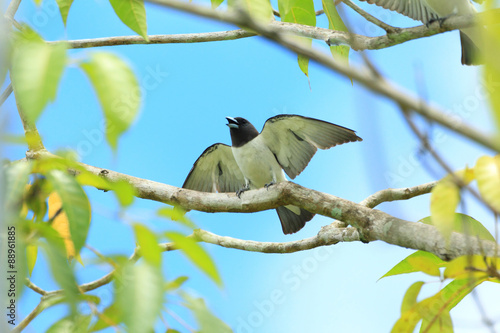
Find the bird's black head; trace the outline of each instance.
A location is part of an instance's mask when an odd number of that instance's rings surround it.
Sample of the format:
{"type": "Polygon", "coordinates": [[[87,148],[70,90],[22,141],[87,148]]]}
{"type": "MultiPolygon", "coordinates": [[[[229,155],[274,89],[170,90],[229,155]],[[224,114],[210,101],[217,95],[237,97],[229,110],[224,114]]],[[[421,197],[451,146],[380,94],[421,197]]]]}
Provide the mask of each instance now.
{"type": "Polygon", "coordinates": [[[233,147],[240,147],[255,138],[259,133],[253,125],[247,120],[241,117],[231,118],[233,117],[226,117],[228,124],[226,124],[230,129],[231,138],[233,147]]]}

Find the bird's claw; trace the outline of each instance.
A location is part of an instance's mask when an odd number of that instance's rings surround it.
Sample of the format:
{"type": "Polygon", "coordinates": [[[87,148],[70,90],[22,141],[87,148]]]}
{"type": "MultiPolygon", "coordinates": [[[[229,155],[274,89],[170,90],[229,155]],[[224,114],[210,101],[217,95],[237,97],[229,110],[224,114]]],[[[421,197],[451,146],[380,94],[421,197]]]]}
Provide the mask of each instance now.
{"type": "Polygon", "coordinates": [[[448,16],[436,18],[434,18],[430,19],[426,24],[426,27],[429,28],[431,24],[432,24],[437,21],[438,22],[440,27],[442,26],[446,19],[448,19],[451,15],[448,16]]]}
{"type": "Polygon", "coordinates": [[[248,185],[247,187],[242,188],[237,191],[236,194],[238,198],[241,198],[241,194],[246,191],[248,191],[250,189],[248,185]]]}
{"type": "Polygon", "coordinates": [[[276,182],[272,181],[272,182],[265,184],[264,187],[268,190],[269,187],[276,184],[276,182]]]}

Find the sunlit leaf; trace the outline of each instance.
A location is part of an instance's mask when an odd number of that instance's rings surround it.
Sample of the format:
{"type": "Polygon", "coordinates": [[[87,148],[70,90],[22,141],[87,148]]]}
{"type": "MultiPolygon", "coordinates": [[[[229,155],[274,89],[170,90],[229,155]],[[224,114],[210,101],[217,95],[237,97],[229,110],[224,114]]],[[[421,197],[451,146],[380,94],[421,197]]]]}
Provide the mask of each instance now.
{"type": "Polygon", "coordinates": [[[118,57],[112,54],[99,52],[92,54],[91,58],[87,62],[81,63],[81,67],[89,77],[90,80],[95,89],[106,119],[106,137],[108,142],[113,149],[117,148],[118,139],[120,135],[128,129],[138,114],[140,103],[140,91],[137,79],[128,65],[118,57]]]}
{"type": "Polygon", "coordinates": [[[185,215],[185,211],[184,211],[180,208],[174,207],[176,208],[161,207],[157,212],[158,216],[165,217],[173,221],[179,222],[180,223],[192,229],[196,228],[196,225],[185,215]]]}
{"type": "Polygon", "coordinates": [[[163,280],[160,269],[151,265],[146,262],[140,262],[137,264],[129,264],[121,268],[116,276],[115,290],[116,302],[120,319],[127,327],[127,332],[147,333],[151,332],[157,317],[160,313],[164,298],[163,280]]]}
{"type": "MultiPolygon", "coordinates": [[[[491,234],[480,222],[469,216],[461,213],[455,213],[455,218],[454,223],[451,231],[480,238],[486,240],[495,241],[494,237],[491,234]]],[[[430,216],[420,220],[420,222],[427,224],[433,225],[430,216]]]]}
{"type": "Polygon", "coordinates": [[[431,333],[453,333],[453,325],[451,317],[449,311],[444,310],[440,311],[438,315],[431,318],[431,320],[424,318],[423,319],[421,327],[420,332],[431,333]]]}
{"type": "Polygon", "coordinates": [[[432,276],[440,276],[439,267],[442,267],[446,262],[442,260],[438,257],[431,253],[424,251],[417,251],[404,259],[396,265],[379,279],[389,276],[415,272],[422,272],[428,274],[432,276]]]}
{"type": "Polygon", "coordinates": [[[70,8],[73,2],[73,0],[56,0],[56,1],[58,5],[63,22],[66,27],[67,22],[67,18],[69,13],[70,8]]]}
{"type": "MultiPolygon", "coordinates": [[[[338,12],[335,5],[334,1],[322,0],[323,8],[326,16],[327,16],[329,23],[329,29],[338,31],[349,32],[338,12]]],[[[349,46],[343,45],[333,45],[329,47],[333,57],[345,60],[348,60],[349,52],[350,49],[349,46]]]]}
{"type": "Polygon", "coordinates": [[[495,270],[500,269],[500,258],[492,258],[486,257],[479,255],[472,255],[470,256],[462,256],[454,259],[446,265],[446,269],[444,273],[444,278],[467,278],[469,277],[482,278],[488,275],[488,267],[492,268],[495,270]]]}
{"type": "Polygon", "coordinates": [[[111,326],[116,327],[121,323],[121,318],[122,318],[119,307],[114,303],[106,308],[99,314],[98,319],[94,325],[90,328],[89,332],[96,332],[102,330],[111,326]]]}
{"type": "Polygon", "coordinates": [[[407,311],[411,309],[417,302],[417,298],[423,285],[424,285],[424,282],[420,281],[418,281],[411,285],[406,292],[401,306],[401,314],[403,314],[407,311]]]}
{"type": "Polygon", "coordinates": [[[36,244],[30,244],[26,246],[26,254],[28,273],[30,277],[32,273],[37,260],[38,248],[36,244]]]}
{"type": "Polygon", "coordinates": [[[171,291],[180,288],[188,279],[188,277],[186,276],[180,276],[173,280],[166,283],[165,284],[165,290],[167,291],[171,291]]]}
{"type": "MultiPolygon", "coordinates": [[[[278,0],[278,7],[282,22],[288,22],[312,26],[316,26],[316,17],[313,0],[278,0]]],[[[309,59],[303,56],[299,55],[298,60],[299,67],[307,77],[308,75],[308,65],[309,59]]],[[[296,37],[296,39],[303,42],[305,46],[312,47],[312,41],[310,38],[296,37]]]]}
{"type": "Polygon", "coordinates": [[[137,242],[140,247],[140,253],[145,260],[152,265],[156,267],[160,267],[161,263],[161,250],[158,244],[158,240],[155,234],[143,225],[139,224],[134,224],[133,228],[137,242]]]}
{"type": "Polygon", "coordinates": [[[119,180],[119,181],[111,183],[111,185],[113,192],[118,200],[121,206],[124,207],[130,206],[133,202],[135,198],[136,193],[135,189],[131,184],[124,180],[119,180]]]}
{"type": "MultiPolygon", "coordinates": [[[[239,10],[243,9],[255,20],[260,21],[264,23],[269,21],[273,18],[272,8],[269,0],[228,0],[228,8],[235,10],[239,10]]],[[[212,6],[214,6],[214,2],[212,2],[212,6]]],[[[219,0],[213,0],[216,1],[221,1],[219,0]]]]}
{"type": "Polygon", "coordinates": [[[122,22],[126,25],[132,30],[141,36],[147,41],[149,40],[147,34],[147,26],[146,13],[143,0],[109,0],[115,12],[122,22]]]}
{"type": "Polygon", "coordinates": [[[87,197],[83,189],[73,177],[62,171],[58,170],[54,170],[46,174],[47,178],[53,186],[54,190],[59,196],[62,201],[62,208],[69,222],[69,230],[74,247],[75,253],[79,253],[81,248],[85,245],[86,240],[90,224],[90,205],[87,197]]]}
{"type": "Polygon", "coordinates": [[[45,333],[65,333],[69,332],[74,333],[87,333],[92,317],[93,316],[87,315],[80,315],[76,316],[71,316],[65,317],[61,319],[52,325],[45,333]]]}
{"type": "Polygon", "coordinates": [[[476,178],[479,191],[484,200],[498,211],[500,211],[500,155],[494,156],[496,157],[484,156],[480,157],[476,162],[475,171],[476,178]]]}
{"type": "Polygon", "coordinates": [[[210,332],[225,333],[229,333],[233,332],[231,328],[225,323],[220,319],[213,314],[208,308],[202,298],[194,298],[186,294],[182,294],[185,301],[185,306],[191,310],[199,326],[199,332],[210,332]]]}
{"type": "Polygon", "coordinates": [[[452,232],[455,221],[455,212],[460,200],[460,191],[457,185],[451,181],[447,180],[442,180],[431,190],[430,208],[432,224],[439,230],[445,239],[448,239],[452,232]]]}
{"type": "Polygon", "coordinates": [[[215,9],[221,5],[224,1],[225,0],[211,0],[211,5],[213,9],[215,9]]]}
{"type": "Polygon", "coordinates": [[[419,321],[423,319],[427,323],[435,325],[446,324],[446,315],[450,310],[478,285],[485,280],[458,279],[452,281],[436,294],[419,302],[403,313],[391,330],[391,332],[412,332],[419,321]]]}
{"type": "Polygon", "coordinates": [[[483,41],[481,49],[485,64],[483,67],[483,77],[486,89],[489,94],[491,107],[494,119],[496,120],[497,130],[500,131],[500,94],[498,93],[500,78],[500,61],[498,55],[500,52],[500,27],[497,23],[500,21],[500,16],[496,10],[488,10],[499,6],[492,0],[487,0],[483,10],[484,15],[481,15],[481,22],[478,26],[487,26],[487,29],[480,29],[483,41]]]}
{"type": "Polygon", "coordinates": [[[26,26],[22,33],[18,34],[13,47],[11,75],[13,83],[18,101],[29,121],[33,123],[37,120],[41,113],[48,103],[55,100],[57,90],[59,82],[66,64],[66,56],[67,44],[61,42],[56,44],[49,45],[35,32],[26,26]]]}
{"type": "Polygon", "coordinates": [[[69,227],[69,222],[67,216],[63,210],[62,205],[62,201],[60,197],[57,193],[58,192],[54,192],[49,195],[48,202],[48,218],[52,221],[51,225],[60,235],[63,238],[65,246],[67,258],[71,259],[75,257],[75,250],[73,242],[71,238],[69,227]]]}
{"type": "Polygon", "coordinates": [[[222,280],[218,272],[214,262],[207,252],[193,239],[189,238],[182,234],[177,232],[166,232],[165,235],[173,242],[175,247],[181,250],[194,264],[217,284],[220,286],[222,285],[222,280]]]}

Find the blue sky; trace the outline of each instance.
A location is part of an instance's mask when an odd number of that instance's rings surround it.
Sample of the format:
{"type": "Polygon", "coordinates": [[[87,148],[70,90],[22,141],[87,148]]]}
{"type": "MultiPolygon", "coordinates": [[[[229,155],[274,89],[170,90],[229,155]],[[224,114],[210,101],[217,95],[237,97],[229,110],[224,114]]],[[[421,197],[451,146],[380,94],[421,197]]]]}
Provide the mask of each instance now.
{"type": "MultiPolygon", "coordinates": [[[[69,51],[72,59],[84,59],[92,52],[112,52],[127,60],[134,70],[145,93],[140,115],[134,125],[120,139],[118,152],[114,155],[103,139],[101,110],[90,83],[74,63],[66,69],[55,102],[47,107],[37,125],[48,150],[71,149],[79,152],[84,163],[180,187],[193,163],[205,148],[216,142],[231,143],[224,116],[247,117],[259,130],[270,116],[282,113],[293,113],[321,119],[354,129],[364,140],[317,153],[307,168],[295,181],[304,186],[358,202],[376,191],[386,188],[418,185],[445,176],[428,155],[420,156],[418,143],[407,127],[395,105],[340,76],[314,64],[310,63],[310,83],[298,68],[294,55],[261,38],[249,38],[241,40],[209,43],[111,47],[69,51]]],[[[183,274],[191,277],[186,285],[191,293],[204,297],[211,309],[237,332],[299,332],[356,331],[387,332],[399,316],[401,300],[408,286],[419,279],[434,281],[427,276],[409,275],[376,280],[413,251],[377,242],[368,244],[348,243],[287,255],[252,253],[205,245],[215,260],[224,280],[224,289],[219,289],[178,253],[163,253],[165,276],[171,279],[183,274]]],[[[366,54],[384,75],[415,95],[424,92],[428,99],[458,115],[468,123],[489,132],[493,127],[486,100],[481,96],[481,68],[461,66],[459,37],[456,31],[366,54]]],[[[30,23],[46,40],[91,38],[134,34],[115,17],[108,1],[74,1],[65,30],[54,1],[45,0],[40,8],[24,0],[16,17],[17,21],[30,23]]],[[[158,231],[175,228],[170,222],[156,218],[154,212],[161,204],[140,199],[121,217],[113,195],[86,188],[94,212],[88,243],[104,254],[131,254],[135,245],[130,223],[141,222],[158,231]]],[[[284,236],[274,210],[251,214],[208,213],[190,212],[189,216],[202,228],[220,235],[263,241],[291,241],[313,236],[331,220],[318,215],[297,234],[284,236]]],[[[228,30],[234,27],[147,4],[148,34],[166,34],[228,30]]],[[[433,130],[437,149],[455,169],[474,165],[478,157],[489,152],[475,145],[470,145],[449,131],[434,125],[433,130]]],[[[452,313],[456,332],[487,332],[474,302],[468,297],[452,313]]],[[[378,208],[398,217],[414,221],[429,215],[429,196],[383,205],[378,208]]],[[[485,285],[478,288],[478,294],[490,318],[500,327],[499,290],[485,285]]],[[[3,106],[0,118],[8,133],[22,135],[22,130],[12,95],[3,106]]],[[[25,332],[44,332],[56,318],[65,315],[65,308],[58,306],[48,310],[32,322],[25,332]]],[[[362,7],[395,26],[410,26],[418,23],[399,15],[362,3],[362,7]]],[[[346,8],[347,22],[355,32],[373,35],[381,33],[346,8]]],[[[53,282],[44,278],[48,273],[44,260],[39,260],[32,279],[45,290],[57,288],[53,282]]],[[[88,265],[85,269],[79,268],[79,282],[87,282],[103,276],[107,268],[88,265]]],[[[493,218],[471,201],[466,212],[484,223],[488,229],[493,230],[493,218]]],[[[28,290],[22,300],[20,314],[23,318],[38,303],[38,296],[28,290]]],[[[13,160],[23,158],[24,146],[5,146],[2,155],[13,160]]],[[[169,307],[193,326],[194,320],[178,306],[179,300],[173,299],[169,307]]],[[[441,285],[437,280],[422,289],[429,296],[441,285]]],[[[111,287],[95,292],[109,303],[111,287]]],[[[84,261],[93,259],[93,255],[85,249],[82,254],[84,261]]],[[[351,51],[351,63],[360,63],[360,57],[351,51]]],[[[327,27],[326,17],[318,17],[319,26],[327,27]]],[[[167,316],[168,323],[182,331],[181,326],[167,316]]],[[[316,47],[327,50],[326,46],[315,43],[316,47]]],[[[316,2],[316,9],[321,9],[321,2],[316,2]]]]}

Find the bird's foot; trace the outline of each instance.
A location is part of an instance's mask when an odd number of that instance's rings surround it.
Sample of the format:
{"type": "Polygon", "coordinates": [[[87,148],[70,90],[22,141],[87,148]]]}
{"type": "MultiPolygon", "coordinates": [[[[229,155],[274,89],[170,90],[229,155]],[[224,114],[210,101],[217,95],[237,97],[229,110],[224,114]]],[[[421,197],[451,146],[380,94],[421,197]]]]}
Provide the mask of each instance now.
{"type": "Polygon", "coordinates": [[[271,181],[271,182],[264,185],[264,187],[268,190],[269,187],[276,184],[276,182],[275,181],[271,181]]]}
{"type": "Polygon", "coordinates": [[[249,190],[250,188],[250,187],[248,184],[246,187],[239,189],[236,193],[237,197],[240,198],[241,198],[241,194],[244,192],[249,190]]]}
{"type": "Polygon", "coordinates": [[[446,16],[437,18],[433,18],[431,19],[426,23],[426,27],[429,28],[434,22],[438,22],[439,26],[441,27],[446,20],[450,17],[454,15],[455,14],[453,14],[446,16]]]}

